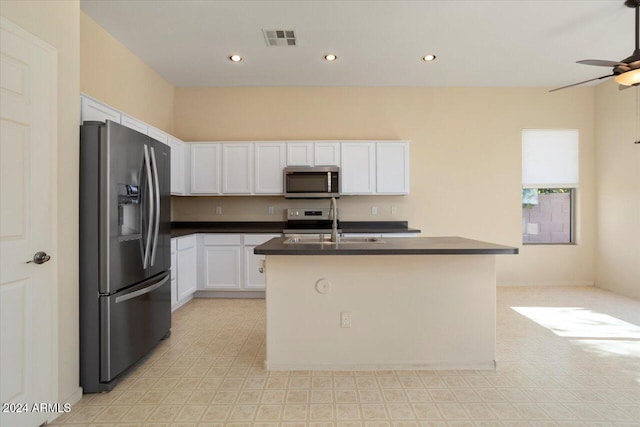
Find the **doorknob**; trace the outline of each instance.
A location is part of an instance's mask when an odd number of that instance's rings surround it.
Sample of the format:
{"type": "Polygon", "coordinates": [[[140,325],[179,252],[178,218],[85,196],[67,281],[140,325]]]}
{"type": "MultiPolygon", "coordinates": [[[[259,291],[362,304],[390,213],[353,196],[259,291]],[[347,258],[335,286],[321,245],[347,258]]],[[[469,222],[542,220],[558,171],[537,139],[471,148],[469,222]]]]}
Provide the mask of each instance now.
{"type": "Polygon", "coordinates": [[[42,264],[50,260],[51,257],[44,252],[43,251],[39,251],[34,254],[33,260],[27,261],[27,263],[31,263],[32,262],[36,264],[42,264]]]}

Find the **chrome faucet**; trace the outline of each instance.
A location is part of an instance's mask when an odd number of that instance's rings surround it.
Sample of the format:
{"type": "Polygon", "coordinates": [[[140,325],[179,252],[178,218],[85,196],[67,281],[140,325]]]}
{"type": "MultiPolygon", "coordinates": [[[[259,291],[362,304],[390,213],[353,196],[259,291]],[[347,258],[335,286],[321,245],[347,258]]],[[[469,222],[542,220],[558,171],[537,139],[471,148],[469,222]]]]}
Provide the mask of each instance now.
{"type": "Polygon", "coordinates": [[[335,197],[331,197],[331,204],[330,208],[332,215],[332,230],[331,237],[330,241],[335,243],[339,242],[339,239],[337,225],[337,202],[335,197]]]}

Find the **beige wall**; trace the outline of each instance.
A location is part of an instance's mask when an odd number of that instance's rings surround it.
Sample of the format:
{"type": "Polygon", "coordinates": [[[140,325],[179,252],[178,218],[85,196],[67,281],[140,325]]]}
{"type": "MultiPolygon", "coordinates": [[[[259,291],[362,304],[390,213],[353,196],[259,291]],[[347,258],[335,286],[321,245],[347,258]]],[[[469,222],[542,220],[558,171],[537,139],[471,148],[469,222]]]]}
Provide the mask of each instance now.
{"type": "Polygon", "coordinates": [[[117,40],[109,34],[82,11],[80,11],[80,53],[81,63],[80,88],[81,92],[108,104],[134,117],[169,133],[173,133],[173,106],[174,88],[154,71],[117,40]]]}
{"type": "Polygon", "coordinates": [[[78,0],[60,1],[11,1],[3,0],[0,11],[3,16],[52,45],[58,50],[58,144],[57,157],[58,161],[57,234],[58,243],[57,252],[58,280],[58,347],[59,351],[58,364],[58,397],[62,402],[78,392],[79,383],[78,312],[78,137],[79,97],[79,4],[78,0]]]}
{"type": "MultiPolygon", "coordinates": [[[[522,247],[521,256],[498,258],[498,278],[501,284],[592,284],[594,275],[595,230],[594,169],[594,88],[580,88],[554,93],[538,88],[175,88],[175,135],[187,141],[225,140],[368,139],[407,139],[411,141],[411,195],[395,197],[345,197],[340,200],[341,219],[408,220],[411,227],[420,228],[425,235],[457,235],[522,247]],[[580,165],[581,180],[578,201],[578,246],[521,246],[521,132],[522,128],[576,128],[581,132],[580,165]],[[370,206],[377,206],[379,213],[375,218],[370,215],[370,206]],[[397,215],[390,215],[391,205],[398,208],[397,215]]],[[[292,203],[281,198],[218,197],[187,198],[173,197],[173,220],[266,220],[281,219],[266,215],[268,206],[276,206],[276,212],[292,203]],[[215,206],[222,206],[224,215],[215,216],[215,206]]]]}
{"type": "Polygon", "coordinates": [[[276,370],[454,369],[494,369],[496,336],[495,325],[496,301],[495,258],[515,255],[424,255],[274,256],[266,255],[266,366],[276,370]],[[339,328],[342,311],[351,313],[352,329],[339,328]],[[317,290],[317,283],[322,280],[327,286],[322,293],[317,290]]]}
{"type": "Polygon", "coordinates": [[[638,128],[640,119],[636,104],[639,88],[618,91],[614,80],[596,87],[596,115],[597,195],[598,199],[597,210],[597,258],[596,281],[598,286],[625,295],[640,298],[640,145],[634,144],[640,137],[638,128]]]}

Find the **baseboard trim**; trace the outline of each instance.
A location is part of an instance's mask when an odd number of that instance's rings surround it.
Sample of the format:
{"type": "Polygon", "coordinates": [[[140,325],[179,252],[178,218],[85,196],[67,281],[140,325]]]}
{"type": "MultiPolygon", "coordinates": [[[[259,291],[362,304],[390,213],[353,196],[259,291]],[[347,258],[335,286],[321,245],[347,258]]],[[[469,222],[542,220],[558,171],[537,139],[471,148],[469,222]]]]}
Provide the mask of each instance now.
{"type": "Polygon", "coordinates": [[[234,299],[243,298],[254,299],[258,298],[263,299],[265,298],[265,291],[220,291],[198,290],[193,297],[198,298],[221,298],[234,299]]]}
{"type": "Polygon", "coordinates": [[[271,363],[265,360],[264,365],[266,370],[273,371],[289,371],[294,370],[305,371],[309,370],[314,371],[365,371],[388,370],[496,370],[496,360],[469,363],[443,362],[421,363],[375,363],[371,364],[347,363],[312,364],[298,363],[271,363]]]}
{"type": "MultiPolygon", "coordinates": [[[[73,393],[64,399],[60,400],[59,404],[63,405],[67,403],[71,404],[72,406],[81,400],[83,395],[83,391],[82,387],[78,387],[73,393]]],[[[65,413],[50,413],[50,418],[46,421],[49,423],[53,423],[56,419],[65,413]]]]}
{"type": "Polygon", "coordinates": [[[523,282],[517,281],[501,281],[497,283],[497,287],[546,287],[579,286],[595,286],[595,283],[592,281],[527,281],[523,282]]]}
{"type": "Polygon", "coordinates": [[[174,306],[172,307],[171,311],[174,312],[178,309],[180,308],[193,299],[193,294],[187,298],[181,301],[174,306]]]}

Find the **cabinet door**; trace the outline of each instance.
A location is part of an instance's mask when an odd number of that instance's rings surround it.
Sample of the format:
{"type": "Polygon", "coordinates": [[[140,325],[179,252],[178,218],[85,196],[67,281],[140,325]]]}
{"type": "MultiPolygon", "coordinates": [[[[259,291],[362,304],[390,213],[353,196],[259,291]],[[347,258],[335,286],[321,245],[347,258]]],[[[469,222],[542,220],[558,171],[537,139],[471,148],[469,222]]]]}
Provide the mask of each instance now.
{"type": "Polygon", "coordinates": [[[245,235],[244,239],[245,243],[244,250],[245,279],[244,286],[246,289],[257,290],[265,290],[265,273],[259,271],[261,261],[265,259],[265,255],[258,255],[253,253],[255,247],[275,237],[280,237],[280,235],[272,234],[267,235],[245,235]]]}
{"type": "Polygon", "coordinates": [[[288,142],[287,145],[287,166],[314,166],[313,153],[313,142],[288,142]]]}
{"type": "Polygon", "coordinates": [[[409,142],[378,142],[376,146],[376,192],[379,194],[409,194],[409,142]]]}
{"type": "Polygon", "coordinates": [[[203,256],[204,264],[204,288],[212,290],[218,289],[227,290],[241,289],[241,245],[235,246],[204,246],[204,252],[203,256]]]}
{"type": "Polygon", "coordinates": [[[341,145],[341,194],[372,194],[375,190],[375,143],[371,142],[343,142],[341,145]]]}
{"type": "Polygon", "coordinates": [[[171,178],[171,194],[185,194],[184,186],[185,178],[185,155],[184,144],[179,140],[173,137],[169,137],[168,144],[171,149],[171,170],[170,174],[171,178]]]}
{"type": "Polygon", "coordinates": [[[178,302],[177,289],[177,252],[174,247],[176,239],[172,239],[171,250],[171,304],[173,308],[178,302]]]}
{"type": "Polygon", "coordinates": [[[222,192],[225,194],[252,194],[253,160],[253,144],[249,143],[226,143],[222,145],[222,171],[223,181],[222,192]]]}
{"type": "Polygon", "coordinates": [[[190,148],[191,154],[191,187],[190,191],[194,194],[220,194],[220,144],[192,144],[190,148]]]}
{"type": "Polygon", "coordinates": [[[254,157],[255,161],[254,170],[255,174],[254,191],[257,194],[283,194],[283,169],[286,164],[286,160],[285,143],[279,143],[261,142],[254,144],[254,157]]]}
{"type": "Polygon", "coordinates": [[[121,124],[137,131],[146,135],[148,131],[148,126],[143,122],[127,115],[122,114],[121,119],[121,124]]]}
{"type": "Polygon", "coordinates": [[[169,135],[162,131],[153,127],[149,126],[148,129],[148,135],[152,138],[165,144],[168,144],[169,135]]]}
{"type": "Polygon", "coordinates": [[[340,142],[324,142],[320,141],[314,143],[314,165],[317,166],[340,166],[340,142]]]}
{"type": "Polygon", "coordinates": [[[106,120],[110,120],[119,123],[121,122],[121,115],[118,111],[89,98],[81,97],[81,121],[96,121],[105,122],[106,120]]]}
{"type": "Polygon", "coordinates": [[[196,290],[197,281],[196,278],[196,246],[185,249],[178,250],[177,255],[177,286],[178,290],[177,294],[178,302],[192,295],[196,290]]]}

